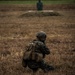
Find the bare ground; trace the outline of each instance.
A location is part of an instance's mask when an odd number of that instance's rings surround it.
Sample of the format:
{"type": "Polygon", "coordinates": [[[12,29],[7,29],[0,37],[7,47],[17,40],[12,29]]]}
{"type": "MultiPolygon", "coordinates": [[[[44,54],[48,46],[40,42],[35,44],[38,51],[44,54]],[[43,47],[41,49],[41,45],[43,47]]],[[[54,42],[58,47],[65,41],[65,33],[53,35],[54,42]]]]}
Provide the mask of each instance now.
{"type": "MultiPolygon", "coordinates": [[[[73,7],[69,9],[70,8],[61,10],[57,9],[55,9],[53,10],[57,12],[62,15],[60,16],[37,16],[34,14],[35,16],[25,17],[27,16],[19,17],[22,15],[27,11],[17,10],[13,10],[7,9],[11,11],[7,11],[6,7],[5,10],[4,10],[0,4],[0,10],[1,8],[0,15],[0,75],[31,75],[32,73],[33,72],[29,69],[27,69],[23,68],[21,63],[22,59],[23,52],[27,43],[34,39],[37,32],[42,30],[46,32],[48,37],[47,38],[47,42],[46,40],[47,45],[50,49],[51,53],[50,55],[46,56],[45,61],[49,64],[53,65],[55,69],[54,71],[50,71],[49,73],[45,74],[40,70],[35,74],[38,75],[75,75],[75,11],[73,7]]],[[[14,9],[12,6],[11,7],[14,9]]],[[[59,6],[58,8],[60,8],[59,6]]]]}

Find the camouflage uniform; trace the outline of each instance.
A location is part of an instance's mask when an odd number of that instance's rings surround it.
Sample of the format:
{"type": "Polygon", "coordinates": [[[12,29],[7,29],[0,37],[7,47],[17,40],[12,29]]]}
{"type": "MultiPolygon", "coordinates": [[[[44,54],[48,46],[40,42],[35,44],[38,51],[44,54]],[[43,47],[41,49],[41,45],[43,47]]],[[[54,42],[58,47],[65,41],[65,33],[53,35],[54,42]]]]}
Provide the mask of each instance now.
{"type": "MultiPolygon", "coordinates": [[[[35,49],[35,53],[41,54],[43,56],[41,60],[37,61],[38,60],[37,56],[35,56],[35,60],[29,59],[31,58],[24,60],[26,59],[23,59],[23,63],[24,67],[28,67],[27,66],[33,70],[34,71],[36,71],[40,68],[45,72],[50,70],[53,69],[53,68],[45,63],[43,59],[44,59],[46,55],[50,54],[50,51],[45,44],[46,36],[47,35],[43,32],[39,32],[38,34],[37,32],[37,36],[36,34],[37,39],[32,41],[31,43],[36,43],[35,49]],[[25,65],[24,66],[24,64],[25,64],[25,65]]],[[[41,58],[41,57],[40,56],[40,58],[41,58]]]]}

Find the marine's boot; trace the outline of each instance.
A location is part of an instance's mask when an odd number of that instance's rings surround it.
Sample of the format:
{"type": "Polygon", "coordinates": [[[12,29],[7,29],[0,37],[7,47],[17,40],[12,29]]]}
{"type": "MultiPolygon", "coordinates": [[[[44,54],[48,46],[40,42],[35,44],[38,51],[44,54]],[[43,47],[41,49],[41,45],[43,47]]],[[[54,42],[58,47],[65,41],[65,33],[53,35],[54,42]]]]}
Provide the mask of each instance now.
{"type": "Polygon", "coordinates": [[[55,69],[54,68],[54,67],[49,65],[45,65],[47,66],[45,67],[44,72],[48,72],[55,69]]]}

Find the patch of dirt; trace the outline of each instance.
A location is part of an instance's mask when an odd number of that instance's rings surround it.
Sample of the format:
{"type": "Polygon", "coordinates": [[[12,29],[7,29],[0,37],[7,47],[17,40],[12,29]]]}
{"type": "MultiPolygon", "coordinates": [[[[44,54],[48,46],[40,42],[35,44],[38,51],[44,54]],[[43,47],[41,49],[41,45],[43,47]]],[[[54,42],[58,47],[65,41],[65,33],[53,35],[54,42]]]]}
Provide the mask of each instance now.
{"type": "MultiPolygon", "coordinates": [[[[22,4],[18,5],[20,4],[17,5],[13,4],[11,5],[0,5],[0,11],[4,12],[9,11],[21,11],[34,10],[38,10],[36,8],[36,4],[34,5],[30,5],[24,4],[26,5],[22,4]]],[[[51,4],[49,5],[44,5],[43,9],[46,10],[75,10],[75,5],[73,4],[57,4],[55,5],[51,4]]]]}

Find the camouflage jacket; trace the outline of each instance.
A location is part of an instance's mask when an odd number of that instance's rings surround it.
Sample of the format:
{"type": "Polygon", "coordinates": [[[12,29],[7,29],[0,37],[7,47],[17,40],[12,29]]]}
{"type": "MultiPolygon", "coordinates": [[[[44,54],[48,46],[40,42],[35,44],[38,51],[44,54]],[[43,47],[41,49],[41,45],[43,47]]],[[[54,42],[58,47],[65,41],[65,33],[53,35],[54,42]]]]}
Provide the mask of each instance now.
{"type": "MultiPolygon", "coordinates": [[[[35,45],[35,52],[40,53],[43,55],[43,59],[45,57],[45,55],[47,55],[50,54],[50,52],[46,45],[42,42],[37,40],[34,40],[31,43],[35,43],[36,45],[35,45]]],[[[28,50],[29,48],[27,49],[28,50]]],[[[29,44],[30,45],[30,43],[29,44]]],[[[28,47],[30,47],[28,46],[28,47]]]]}

